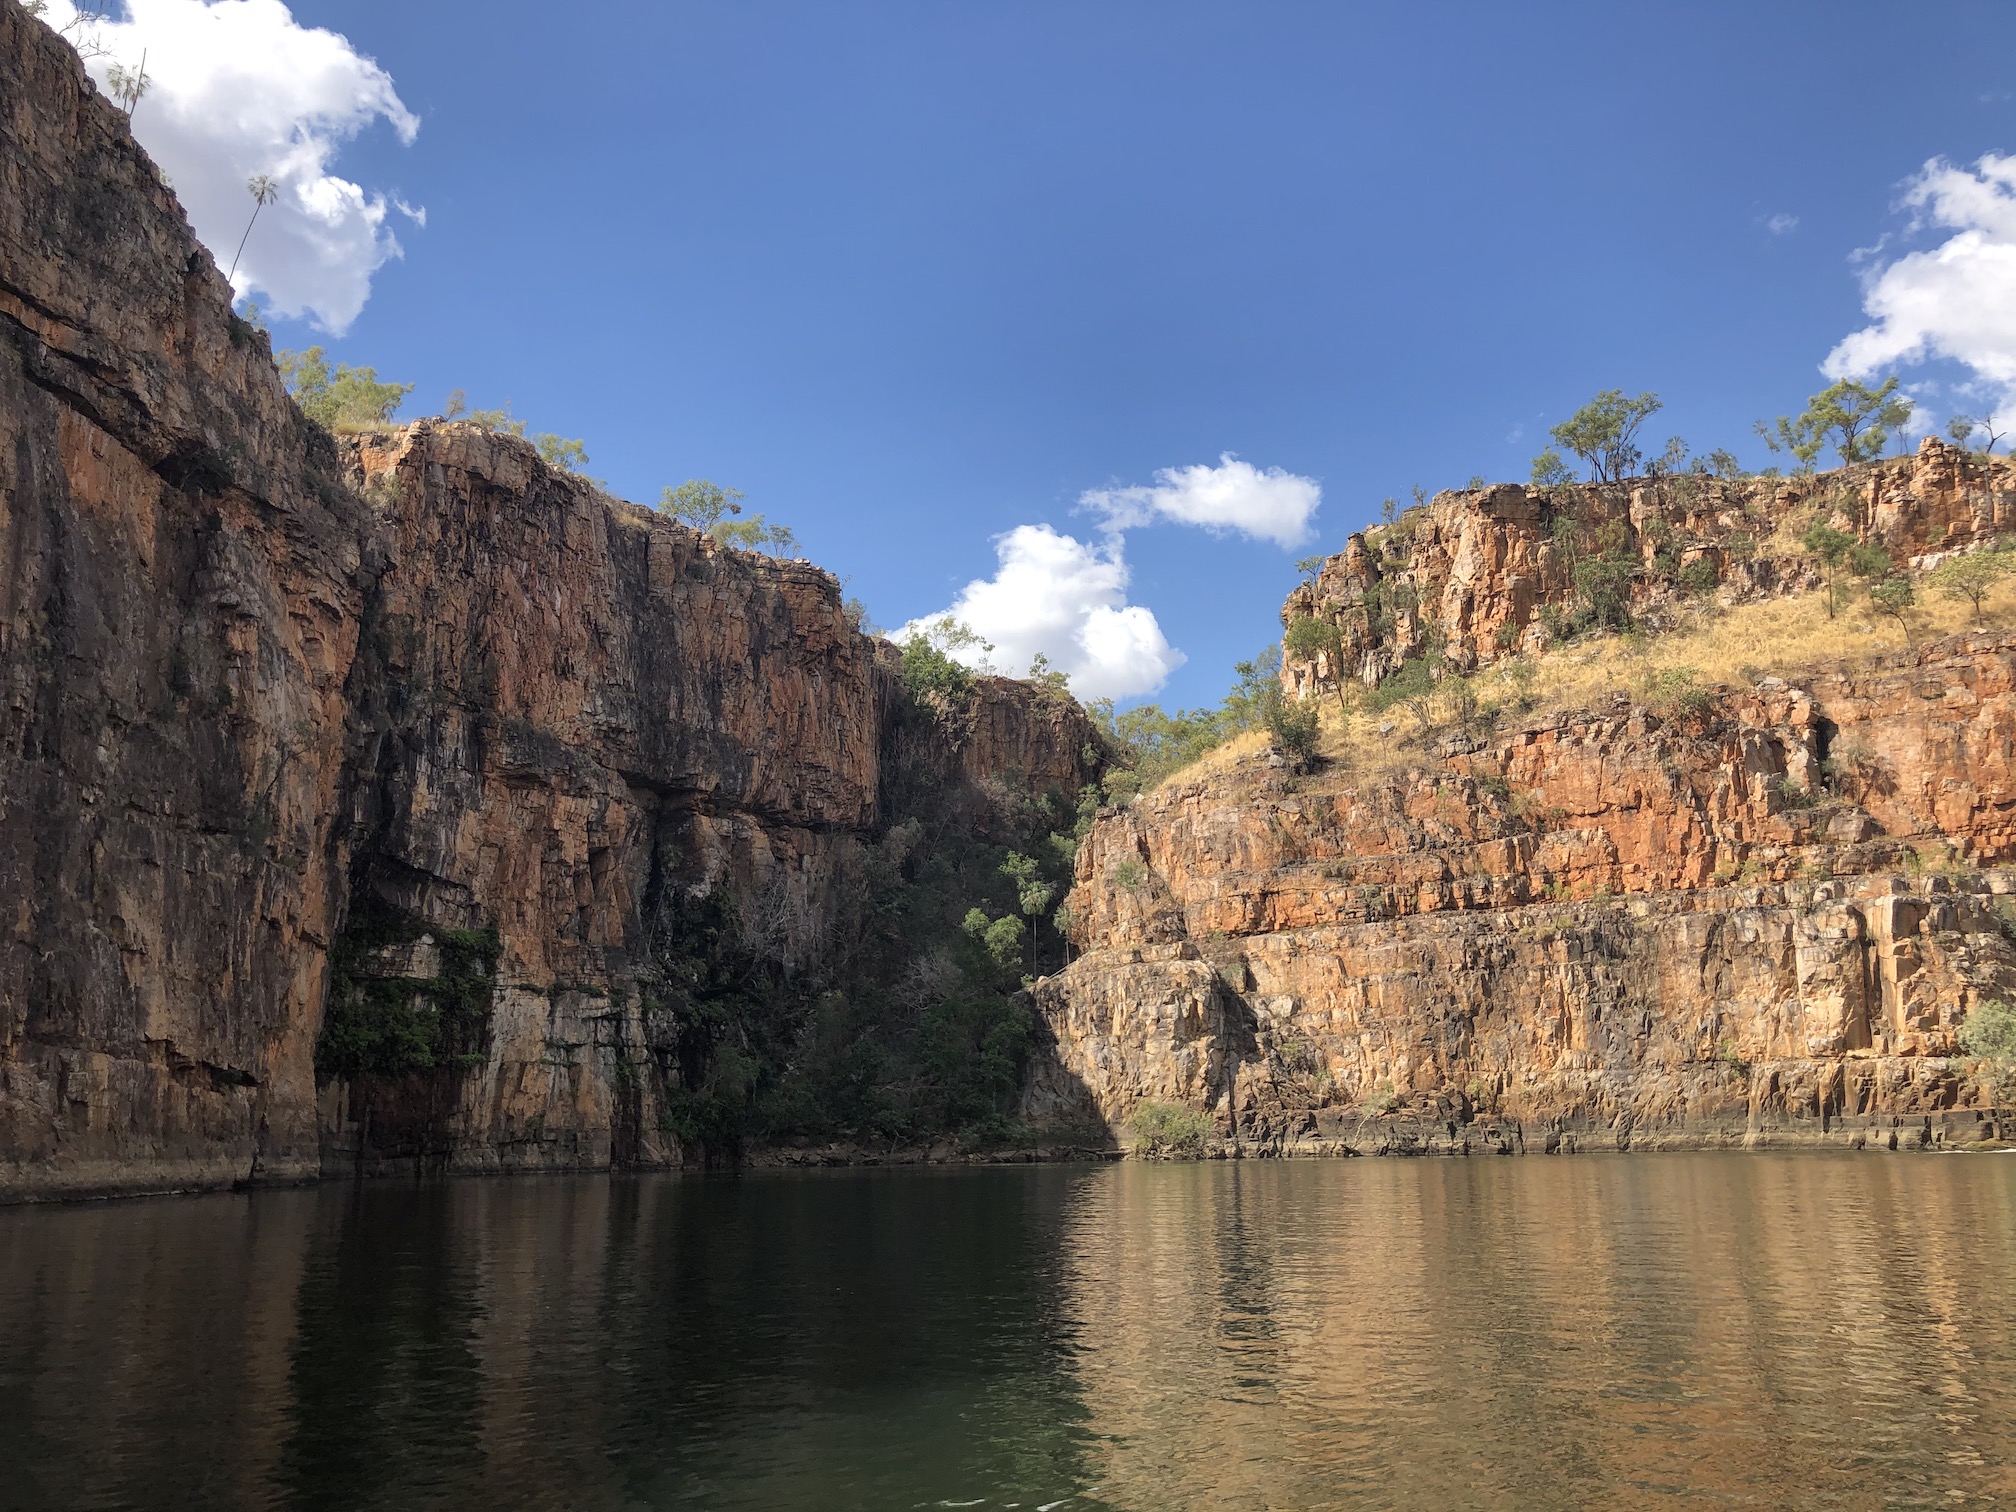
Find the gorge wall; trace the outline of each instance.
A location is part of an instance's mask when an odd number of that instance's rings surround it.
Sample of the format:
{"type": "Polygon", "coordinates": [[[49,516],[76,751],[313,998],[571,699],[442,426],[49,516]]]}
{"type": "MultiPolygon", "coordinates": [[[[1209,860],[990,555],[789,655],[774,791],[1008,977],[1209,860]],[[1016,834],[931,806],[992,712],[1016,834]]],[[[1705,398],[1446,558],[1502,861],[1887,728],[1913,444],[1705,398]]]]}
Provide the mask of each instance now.
{"type": "MultiPolygon", "coordinates": [[[[1265,751],[1201,766],[1093,822],[1072,863],[1072,961],[1016,998],[1021,961],[990,957],[960,914],[1016,902],[997,865],[1010,847],[1043,855],[1109,757],[1081,709],[1049,688],[987,677],[955,695],[916,692],[894,647],[859,633],[826,572],[725,547],[546,465],[518,439],[440,420],[338,440],[302,417],[169,190],[64,44],[0,0],[0,1201],[392,1170],[588,1169],[694,1161],[762,1142],[783,1159],[900,1143],[920,1151],[1020,1112],[1024,1142],[1110,1143],[1154,1103],[1203,1120],[1211,1149],[1260,1153],[1773,1142],[1919,1143],[2010,1131],[1955,1035],[1974,1008],[2016,991],[2006,903],[2016,887],[2016,638],[1996,629],[1651,705],[1628,698],[1439,734],[1377,770],[1336,762],[1299,774],[1265,751]]],[[[1817,585],[1795,527],[1817,511],[1906,566],[1981,547],[2016,522],[2012,468],[1930,442],[1915,456],[1806,479],[1662,478],[1597,488],[1463,490],[1350,542],[1287,606],[1338,628],[1340,652],[1283,665],[1284,686],[1304,699],[1375,680],[1432,646],[1460,671],[1560,640],[1596,561],[1622,609],[1655,631],[1693,602],[1737,603],[1817,585]]]]}
{"type": "Polygon", "coordinates": [[[212,1185],[360,1169],[590,1167],[690,1159],[708,1140],[669,1106],[730,1062],[722,965],[779,992],[860,923],[876,892],[938,834],[1019,839],[1031,805],[1073,799],[1099,762],[1096,735],[1075,705],[1030,685],[981,678],[963,701],[920,706],[889,647],[858,633],[828,573],[731,549],[544,466],[522,440],[439,422],[338,442],[302,417],[159,175],[66,47],[10,0],[0,0],[0,831],[0,1198],[212,1185]]]}
{"type": "MultiPolygon", "coordinates": [[[[1963,1140],[2013,1132],[1955,1035],[1970,1010],[2015,992],[2016,636],[1985,630],[1821,670],[1642,702],[1620,691],[1594,707],[1422,731],[1380,728],[1410,748],[1374,771],[1337,761],[1300,776],[1266,752],[1198,770],[1099,818],[1076,863],[1077,960],[1038,989],[1057,1060],[1029,1089],[1031,1116],[1088,1106],[1117,1128],[1154,1103],[1207,1115],[1217,1147],[1268,1152],[1963,1140]]],[[[1692,600],[1730,605],[1820,586],[1820,570],[1796,539],[1816,514],[1908,568],[1993,544],[2016,510],[2016,468],[1928,440],[1915,456],[1802,479],[1668,479],[1536,491],[1513,485],[1454,493],[1331,556],[1283,610],[1336,624],[1342,653],[1288,660],[1281,675],[1290,695],[1327,702],[1338,681],[1370,685],[1426,650],[1451,674],[1557,642],[1589,604],[1574,567],[1605,552],[1619,609],[1655,636],[1692,600]]]]}

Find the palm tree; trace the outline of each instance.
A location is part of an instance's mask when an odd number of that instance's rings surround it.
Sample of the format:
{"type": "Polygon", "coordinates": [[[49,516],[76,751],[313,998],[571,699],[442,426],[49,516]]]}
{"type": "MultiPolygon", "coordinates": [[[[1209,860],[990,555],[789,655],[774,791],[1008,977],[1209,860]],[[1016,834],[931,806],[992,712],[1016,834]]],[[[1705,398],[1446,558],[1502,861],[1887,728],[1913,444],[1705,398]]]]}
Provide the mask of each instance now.
{"type": "Polygon", "coordinates": [[[271,176],[261,173],[247,179],[247,189],[255,201],[255,207],[227,276],[227,281],[235,275],[235,270],[260,209],[271,200],[277,197],[277,187],[271,176]]]}

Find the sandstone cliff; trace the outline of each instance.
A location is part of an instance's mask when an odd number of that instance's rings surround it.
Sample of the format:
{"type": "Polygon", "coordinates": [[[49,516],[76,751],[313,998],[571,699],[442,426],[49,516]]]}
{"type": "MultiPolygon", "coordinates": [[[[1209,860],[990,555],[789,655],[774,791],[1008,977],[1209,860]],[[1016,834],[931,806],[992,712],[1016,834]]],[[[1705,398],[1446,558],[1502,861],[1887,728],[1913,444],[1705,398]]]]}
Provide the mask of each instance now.
{"type": "Polygon", "coordinates": [[[1385,526],[1357,534],[1284,604],[1283,622],[1309,615],[1335,623],[1341,632],[1341,668],[1327,655],[1285,661],[1283,684],[1300,695],[1343,679],[1373,682],[1435,638],[1450,662],[1467,669],[1549,643],[1575,608],[1592,573],[1618,596],[1614,608],[1657,628],[1693,599],[1729,604],[1818,588],[1821,572],[1799,542],[1800,526],[1817,515],[1904,565],[1921,566],[1988,543],[2016,527],[2016,460],[1970,453],[1928,436],[1915,455],[1800,477],[1721,477],[1690,472],[1613,484],[1578,484],[1544,488],[1510,484],[1446,491],[1385,526]]]}
{"type": "MultiPolygon", "coordinates": [[[[1263,1150],[1441,1148],[1969,1137],[2007,1128],[1955,1036],[1970,1009],[2016,992],[2016,874],[2016,638],[2001,630],[1951,636],[1899,653],[1871,654],[1845,612],[1832,634],[1847,661],[1644,701],[1616,691],[1590,706],[1521,718],[1513,708],[1424,731],[1381,725],[1382,763],[1355,746],[1303,777],[1263,753],[1201,769],[1101,818],[1077,860],[1078,960],[1038,992],[1057,1049],[1053,1078],[1031,1085],[1032,1117],[1098,1115],[1117,1128],[1147,1102],[1208,1112],[1227,1147],[1263,1150]]],[[[1453,670],[1556,638],[1541,613],[1576,597],[1547,497],[1508,487],[1441,497],[1415,526],[1406,560],[1386,563],[1358,537],[1283,612],[1329,615],[1347,631],[1346,677],[1376,678],[1442,630],[1453,670]],[[1395,576],[1411,590],[1393,612],[1395,576]]],[[[1726,606],[1817,585],[1815,566],[1786,537],[1816,509],[1908,564],[1991,543],[2009,508],[2009,469],[1928,441],[1916,457],[1798,481],[1695,482],[1735,502],[1688,517],[1687,551],[1712,554],[1739,524],[1765,534],[1689,587],[1646,557],[1621,581],[1639,624],[1678,625],[1709,595],[1726,606]]],[[[1576,536],[1613,523],[1612,543],[1645,539],[1653,483],[1580,491],[1576,536]]],[[[1326,658],[1285,668],[1288,688],[1307,698],[1334,681],[1326,658]]],[[[1775,647],[1745,644],[1744,654],[1769,667],[1775,647]]],[[[1594,652],[1557,653],[1556,674],[1594,652]]]]}
{"type": "MultiPolygon", "coordinates": [[[[794,1038],[851,992],[858,1040],[905,1030],[872,996],[907,963],[860,947],[896,926],[861,918],[958,845],[1021,841],[1035,808],[1069,802],[1096,768],[1096,735],[1077,709],[1032,686],[985,678],[958,704],[920,708],[887,647],[856,632],[827,573],[729,549],[545,467],[522,441],[440,422],[338,443],[302,418],[167,187],[68,50],[10,0],[0,0],[0,752],[0,1198],[285,1179],[394,1163],[480,1168],[673,1161],[739,1134],[718,1117],[790,1069],[794,1038]],[[752,1028],[749,998],[796,1006],[752,1028]]],[[[979,856],[965,882],[998,886],[979,856]]]]}

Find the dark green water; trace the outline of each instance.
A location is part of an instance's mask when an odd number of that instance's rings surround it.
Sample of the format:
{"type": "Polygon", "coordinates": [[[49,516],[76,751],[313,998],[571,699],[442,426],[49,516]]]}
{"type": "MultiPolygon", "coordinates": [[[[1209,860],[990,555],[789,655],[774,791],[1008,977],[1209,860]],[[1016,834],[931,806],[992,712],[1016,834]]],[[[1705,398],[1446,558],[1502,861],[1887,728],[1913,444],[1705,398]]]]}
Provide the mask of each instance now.
{"type": "Polygon", "coordinates": [[[871,1508],[1487,1508],[2016,1506],[2016,1157],[1694,1155],[998,1169],[397,1184],[0,1212],[0,1504],[8,1507],[871,1508]]]}

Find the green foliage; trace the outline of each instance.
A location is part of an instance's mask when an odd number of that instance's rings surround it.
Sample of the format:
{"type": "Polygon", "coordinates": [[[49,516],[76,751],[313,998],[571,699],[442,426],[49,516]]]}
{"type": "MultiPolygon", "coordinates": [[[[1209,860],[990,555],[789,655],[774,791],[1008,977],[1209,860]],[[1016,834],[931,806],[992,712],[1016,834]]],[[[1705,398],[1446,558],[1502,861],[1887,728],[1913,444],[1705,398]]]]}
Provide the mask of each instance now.
{"type": "Polygon", "coordinates": [[[795,534],[788,526],[770,524],[762,513],[741,520],[743,493],[701,478],[661,490],[660,512],[711,536],[717,543],[739,549],[764,551],[780,557],[794,553],[797,546],[795,534]]]}
{"type": "Polygon", "coordinates": [[[284,350],[275,354],[275,363],[289,391],[304,414],[328,430],[346,432],[368,430],[388,424],[415,385],[379,382],[374,368],[337,364],[332,370],[322,347],[312,346],[304,351],[284,350]]]}
{"type": "MultiPolygon", "coordinates": [[[[470,423],[495,433],[525,437],[528,421],[513,416],[511,404],[508,399],[502,408],[469,410],[464,418],[470,423]]],[[[458,389],[450,397],[444,418],[455,418],[460,410],[463,391],[458,389]]]]}
{"type": "Polygon", "coordinates": [[[1128,891],[1136,891],[1145,884],[1149,875],[1145,864],[1134,858],[1126,858],[1114,864],[1111,871],[1111,877],[1115,884],[1128,891]]]}
{"type": "Polygon", "coordinates": [[[1845,563],[1849,550],[1858,543],[1854,534],[1835,528],[1824,514],[1816,517],[1807,525],[1800,538],[1802,547],[1829,568],[1837,568],[1845,563]]]}
{"type": "Polygon", "coordinates": [[[1858,543],[1851,546],[1846,553],[1844,565],[1853,576],[1863,579],[1883,578],[1893,570],[1893,563],[1889,553],[1875,543],[1858,543]]]}
{"type": "Polygon", "coordinates": [[[1875,388],[1850,380],[1839,381],[1809,399],[1806,410],[1795,420],[1781,415],[1770,428],[1760,421],[1755,428],[1773,451],[1790,453],[1808,471],[1823,448],[1831,443],[1844,464],[1854,464],[1879,458],[1891,435],[1907,422],[1913,408],[1912,401],[1897,392],[1899,381],[1894,375],[1875,388]]]}
{"type": "Polygon", "coordinates": [[[984,656],[994,648],[966,625],[950,616],[941,616],[910,632],[900,643],[904,681],[914,701],[953,705],[964,700],[973,687],[974,673],[949,653],[960,650],[979,650],[984,656]]]}
{"type": "Polygon", "coordinates": [[[1117,799],[1147,790],[1240,732],[1264,725],[1273,700],[1279,698],[1280,647],[1271,644],[1253,658],[1235,664],[1235,682],[1219,707],[1169,711],[1150,703],[1116,713],[1111,700],[1097,700],[1086,709],[1115,754],[1120,770],[1108,775],[1109,795],[1117,799]]]}
{"type": "Polygon", "coordinates": [[[1534,485],[1544,487],[1556,487],[1568,485],[1575,481],[1575,473],[1555,448],[1549,447],[1532,460],[1531,481],[1534,485]]]}
{"type": "Polygon", "coordinates": [[[1647,476],[1654,478],[1672,478],[1682,474],[1687,467],[1690,448],[1683,438],[1675,436],[1669,438],[1660,456],[1651,460],[1646,466],[1647,476]]]}
{"type": "Polygon", "coordinates": [[[396,1075],[479,1064],[486,1044],[500,942],[494,930],[437,930],[366,892],[357,896],[351,917],[330,951],[330,978],[324,1022],[313,1057],[318,1078],[396,1075]],[[413,943],[431,934],[440,954],[439,974],[433,978],[375,977],[361,971],[369,954],[386,946],[413,943]]]}
{"type": "Polygon", "coordinates": [[[1201,1112],[1151,1100],[1145,1100],[1137,1104],[1128,1123],[1138,1151],[1151,1155],[1170,1156],[1201,1154],[1212,1127],[1208,1116],[1201,1112]]]}
{"type": "Polygon", "coordinates": [[[1718,448],[1707,455],[1707,465],[1716,478],[1733,480],[1747,476],[1746,471],[1734,454],[1725,449],[1718,448]]]}
{"type": "Polygon", "coordinates": [[[1013,1109],[1036,1026],[1020,988],[1031,937],[1051,928],[1043,917],[1018,915],[1023,900],[1062,884],[1062,859],[1042,844],[1043,833],[1071,826],[1072,806],[1060,793],[1037,795],[987,822],[1010,826],[1011,846],[982,835],[968,790],[926,765],[891,769],[888,800],[908,817],[871,850],[860,873],[842,879],[832,932],[794,968],[781,959],[762,904],[747,919],[717,890],[700,891],[666,879],[654,885],[640,982],[653,1061],[640,1069],[660,1078],[665,1129],[710,1159],[729,1156],[750,1140],[807,1137],[901,1142],[953,1135],[972,1144],[1014,1135],[1013,1109]]]}
{"type": "Polygon", "coordinates": [[[1677,575],[1677,582],[1682,589],[1694,595],[1706,595],[1715,591],[1721,580],[1713,559],[1706,556],[1699,556],[1683,565],[1677,575]]]}
{"type": "Polygon", "coordinates": [[[1968,1013],[1959,1030],[1960,1044],[1967,1054],[1988,1063],[2001,1073],[2016,1071],[2016,1008],[2005,1001],[1997,999],[1978,1003],[1968,1013]]]}
{"type": "Polygon", "coordinates": [[[1383,712],[1397,705],[1406,707],[1424,731],[1433,721],[1432,701],[1436,685],[1434,670],[1426,656],[1416,655],[1404,660],[1400,667],[1384,677],[1368,696],[1367,707],[1374,712],[1383,712]]]}
{"type": "Polygon", "coordinates": [[[1698,670],[1691,666],[1678,665],[1646,671],[1640,680],[1639,691],[1643,702],[1666,717],[1698,717],[1713,705],[1713,693],[1700,686],[1698,670]]]}
{"type": "Polygon", "coordinates": [[[554,433],[540,433],[532,438],[534,446],[543,461],[556,470],[582,475],[589,460],[585,448],[585,443],[578,439],[565,439],[554,433]]]}
{"type": "Polygon", "coordinates": [[[1043,652],[1039,651],[1033,656],[1026,680],[1050,691],[1069,696],[1069,676],[1063,671],[1053,666],[1043,652]]]}
{"type": "Polygon", "coordinates": [[[2003,547],[1994,550],[1973,552],[1949,558],[1930,571],[1929,581],[1945,599],[1967,601],[1972,607],[1974,623],[1981,624],[1986,596],[2016,569],[2016,553],[2003,547]]]}
{"type": "Polygon", "coordinates": [[[1549,430],[1551,440],[1581,458],[1590,467],[1593,481],[1615,483],[1630,475],[1642,458],[1634,437],[1645,420],[1663,406],[1657,395],[1647,392],[1629,399],[1618,389],[1602,391],[1567,420],[1549,430]]]}
{"type": "Polygon", "coordinates": [[[1831,525],[1826,515],[1816,515],[1800,536],[1801,547],[1820,562],[1826,585],[1826,606],[1829,618],[1833,618],[1842,600],[1845,586],[1843,578],[1848,567],[1850,551],[1857,545],[1856,536],[1831,525]]]}
{"type": "Polygon", "coordinates": [[[723,487],[705,479],[691,479],[674,488],[669,486],[661,491],[659,511],[677,521],[703,532],[710,531],[727,517],[741,514],[742,491],[723,487]]]}
{"type": "Polygon", "coordinates": [[[1305,771],[1316,760],[1320,736],[1320,722],[1315,705],[1292,700],[1277,691],[1269,701],[1264,720],[1270,743],[1294,771],[1305,771]]]}
{"type": "Polygon", "coordinates": [[[1584,557],[1575,565],[1572,575],[1577,592],[1586,611],[1586,622],[1599,627],[1620,629],[1630,624],[1629,601],[1630,585],[1639,565],[1637,560],[1621,546],[1584,557]]]}
{"type": "Polygon", "coordinates": [[[1994,430],[1995,416],[1991,414],[1983,419],[1956,413],[1948,422],[1947,434],[1956,444],[1965,447],[1971,446],[1974,435],[1978,432],[1984,437],[1980,450],[1983,456],[1994,456],[1995,446],[2004,433],[1994,430]]]}
{"type": "Polygon", "coordinates": [[[1024,931],[1023,922],[1010,913],[990,921],[983,910],[976,907],[968,911],[962,922],[962,928],[967,935],[983,945],[991,959],[1002,968],[1013,966],[1019,959],[1024,931]]]}
{"type": "Polygon", "coordinates": [[[1044,913],[1055,896],[1058,888],[1041,876],[1042,863],[1034,857],[1011,850],[998,870],[1014,884],[1019,910],[1031,921],[1029,931],[1031,973],[1038,971],[1036,919],[1044,913]]]}
{"type": "Polygon", "coordinates": [[[1304,615],[1296,617],[1288,626],[1282,643],[1286,653],[1304,661],[1313,662],[1320,656],[1327,661],[1333,688],[1341,712],[1348,707],[1346,696],[1346,641],[1342,628],[1330,619],[1304,615]]]}
{"type": "Polygon", "coordinates": [[[1905,637],[1907,648],[1912,644],[1912,633],[1908,613],[1915,603],[1915,591],[1909,579],[1902,576],[1890,576],[1882,579],[1871,587],[1869,596],[1872,609],[1896,622],[1905,637]]]}
{"type": "Polygon", "coordinates": [[[710,532],[720,544],[740,549],[760,551],[783,558],[797,552],[795,533],[789,526],[769,523],[764,515],[758,513],[745,520],[722,522],[710,532]]]}

